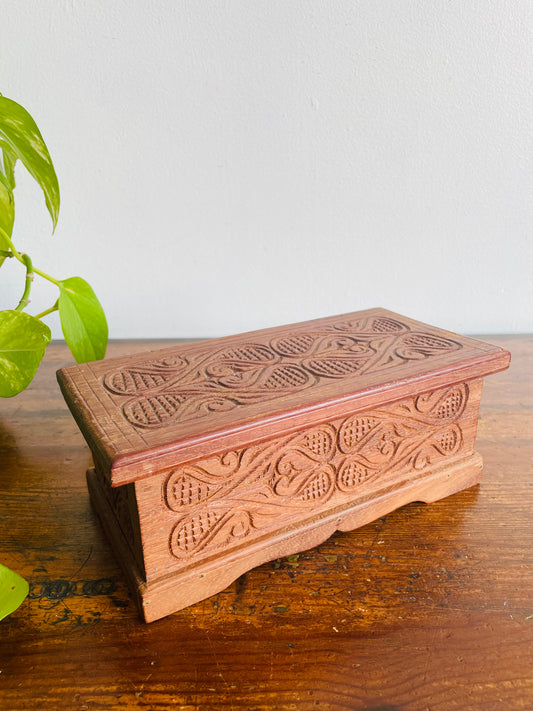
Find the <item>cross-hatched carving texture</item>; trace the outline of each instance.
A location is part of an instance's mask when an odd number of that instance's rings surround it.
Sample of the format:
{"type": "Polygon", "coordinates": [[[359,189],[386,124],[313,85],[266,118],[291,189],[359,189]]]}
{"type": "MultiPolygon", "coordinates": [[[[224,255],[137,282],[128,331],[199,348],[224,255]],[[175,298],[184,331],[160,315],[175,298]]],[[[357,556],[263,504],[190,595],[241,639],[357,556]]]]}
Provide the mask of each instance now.
{"type": "Polygon", "coordinates": [[[313,331],[309,325],[296,326],[293,333],[264,343],[246,343],[213,352],[148,361],[140,365],[113,370],[103,377],[104,386],[112,395],[126,398],[121,410],[126,419],[137,428],[157,428],[206,416],[212,413],[228,411],[240,406],[271,400],[289,393],[300,392],[332,379],[341,379],[399,368],[409,361],[429,359],[462,348],[460,343],[438,335],[412,331],[408,325],[394,318],[373,316],[353,321],[341,319],[313,331]]]}
{"type": "Polygon", "coordinates": [[[203,557],[290,524],[291,520],[302,520],[307,509],[310,515],[345,505],[391,481],[396,477],[423,470],[453,456],[460,455],[463,444],[462,418],[469,396],[469,386],[462,384],[403,400],[389,406],[314,426],[302,432],[230,452],[195,463],[181,466],[172,471],[164,481],[162,495],[164,504],[176,517],[169,540],[170,551],[175,558],[186,561],[203,557]]]}

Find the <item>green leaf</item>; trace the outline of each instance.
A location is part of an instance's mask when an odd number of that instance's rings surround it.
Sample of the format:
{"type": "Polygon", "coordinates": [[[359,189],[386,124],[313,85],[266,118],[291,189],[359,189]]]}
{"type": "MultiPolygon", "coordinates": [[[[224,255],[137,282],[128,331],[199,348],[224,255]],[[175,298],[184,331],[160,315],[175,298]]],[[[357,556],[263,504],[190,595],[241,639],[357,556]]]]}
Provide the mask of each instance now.
{"type": "Polygon", "coordinates": [[[29,586],[27,581],[18,574],[0,563],[0,621],[17,609],[29,593],[29,586]]]}
{"type": "Polygon", "coordinates": [[[108,339],[108,328],[106,319],[103,309],[90,285],[80,277],[72,277],[60,282],[59,310],[61,325],[65,339],[76,361],[80,363],[104,358],[108,339]]]}
{"type": "Polygon", "coordinates": [[[12,397],[25,389],[32,380],[45,352],[47,346],[51,339],[51,333],[48,326],[29,314],[13,310],[0,311],[0,397],[12,397]]]}
{"type": "Polygon", "coordinates": [[[29,590],[29,586],[26,580],[16,573],[0,563],[0,620],[2,620],[18,608],[28,594],[29,590]]]}
{"type": "Polygon", "coordinates": [[[15,190],[15,178],[14,171],[15,165],[17,158],[11,152],[8,146],[0,141],[0,147],[3,151],[3,162],[4,174],[9,184],[11,191],[15,190]]]}
{"type": "Polygon", "coordinates": [[[8,180],[2,171],[0,169],[0,183],[7,189],[5,190],[11,191],[11,186],[8,180]]]}
{"type": "MultiPolygon", "coordinates": [[[[9,182],[2,172],[0,172],[0,229],[4,231],[11,238],[13,228],[15,212],[14,211],[14,200],[12,191],[9,182]]],[[[0,231],[0,249],[8,251],[10,247],[9,243],[4,239],[0,231]]]]}
{"type": "Polygon", "coordinates": [[[52,219],[54,230],[57,223],[60,203],[59,187],[55,170],[45,143],[35,122],[29,113],[20,105],[8,98],[0,95],[0,141],[4,149],[4,167],[6,176],[10,182],[14,183],[13,176],[13,168],[15,160],[20,159],[30,173],[38,183],[43,191],[47,207],[52,219]]]}

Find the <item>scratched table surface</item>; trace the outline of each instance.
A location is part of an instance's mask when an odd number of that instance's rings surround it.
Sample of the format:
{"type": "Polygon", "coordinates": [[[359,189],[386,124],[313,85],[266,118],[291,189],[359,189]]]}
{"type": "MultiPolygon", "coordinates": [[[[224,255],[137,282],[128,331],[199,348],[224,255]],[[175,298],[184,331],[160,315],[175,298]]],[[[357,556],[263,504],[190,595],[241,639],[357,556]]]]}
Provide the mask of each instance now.
{"type": "MultiPolygon", "coordinates": [[[[533,336],[491,337],[486,339],[511,350],[511,369],[486,379],[476,446],[485,459],[483,484],[430,505],[413,503],[352,533],[337,534],[314,550],[268,563],[246,574],[220,594],[150,625],[141,622],[120,570],[89,503],[84,473],[91,463],[90,453],[58,390],[54,371],[71,361],[64,344],[52,344],[31,387],[17,398],[0,402],[0,561],[24,575],[30,583],[30,596],[17,611],[0,623],[0,708],[4,711],[20,709],[77,709],[285,710],[444,711],[533,709],[533,336]]],[[[167,343],[130,341],[110,344],[108,355],[120,355],[161,347],[167,343]]]]}

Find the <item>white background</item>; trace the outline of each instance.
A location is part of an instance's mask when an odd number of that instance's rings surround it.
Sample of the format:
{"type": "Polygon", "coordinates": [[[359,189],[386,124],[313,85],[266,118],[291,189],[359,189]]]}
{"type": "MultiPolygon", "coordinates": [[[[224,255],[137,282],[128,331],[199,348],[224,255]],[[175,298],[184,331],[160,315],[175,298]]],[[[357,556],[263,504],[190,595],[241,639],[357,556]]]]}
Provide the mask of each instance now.
{"type": "MultiPolygon", "coordinates": [[[[36,119],[51,152],[60,181],[62,202],[59,225],[53,237],[41,194],[19,167],[15,237],[19,249],[28,252],[37,266],[59,278],[80,274],[92,284],[107,312],[111,337],[208,337],[380,306],[462,333],[533,331],[533,120],[533,3],[529,0],[292,0],[126,0],[0,0],[0,92],[24,105],[36,119]]],[[[13,308],[22,292],[23,268],[10,262],[0,272],[0,308],[13,308]]],[[[35,314],[56,300],[54,289],[35,283],[30,311],[35,314]]],[[[48,319],[56,337],[61,335],[56,314],[48,319]]]]}

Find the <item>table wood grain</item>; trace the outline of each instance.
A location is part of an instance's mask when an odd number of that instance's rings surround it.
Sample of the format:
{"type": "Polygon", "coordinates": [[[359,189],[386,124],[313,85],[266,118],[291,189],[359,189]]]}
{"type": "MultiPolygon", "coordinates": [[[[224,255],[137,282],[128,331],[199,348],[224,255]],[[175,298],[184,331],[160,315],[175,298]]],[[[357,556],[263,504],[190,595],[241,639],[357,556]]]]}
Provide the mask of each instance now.
{"type": "MultiPolygon", "coordinates": [[[[59,392],[54,372],[71,361],[64,344],[52,344],[31,387],[18,397],[0,402],[0,560],[30,581],[30,598],[0,625],[0,708],[6,711],[21,709],[157,709],[251,711],[275,710],[448,711],[533,710],[533,336],[487,336],[487,340],[512,351],[511,369],[485,380],[476,449],[485,457],[483,484],[430,505],[413,503],[354,532],[337,534],[316,549],[264,565],[244,575],[222,593],[150,625],[141,622],[122,575],[89,502],[84,473],[91,463],[89,451],[59,392]]],[[[112,342],[108,354],[113,356],[164,347],[169,342],[112,342]]]]}

